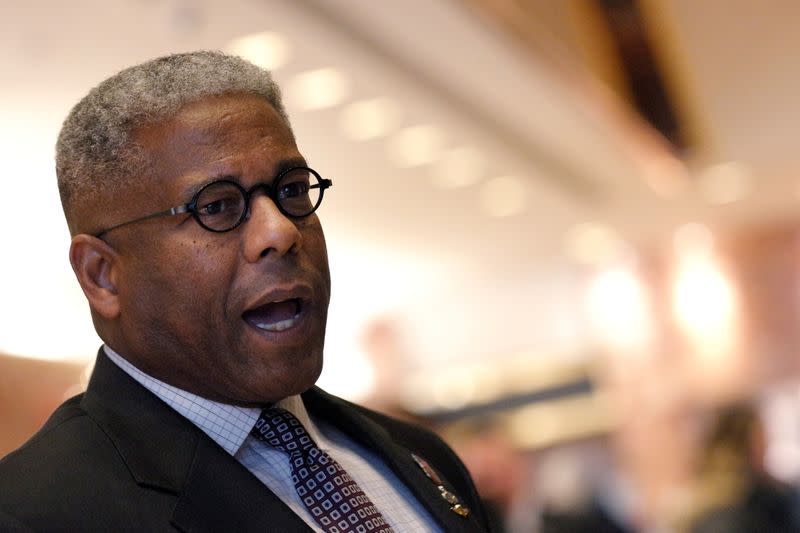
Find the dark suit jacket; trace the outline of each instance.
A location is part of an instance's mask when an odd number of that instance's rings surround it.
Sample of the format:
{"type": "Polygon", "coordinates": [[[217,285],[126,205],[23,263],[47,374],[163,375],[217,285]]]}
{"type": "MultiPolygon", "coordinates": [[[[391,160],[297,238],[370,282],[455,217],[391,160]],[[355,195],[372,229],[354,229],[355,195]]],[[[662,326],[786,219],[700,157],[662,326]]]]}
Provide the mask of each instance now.
{"type": "MultiPolygon", "coordinates": [[[[201,431],[124,373],[101,350],[86,393],[64,402],[35,436],[0,462],[0,531],[30,529],[37,531],[274,531],[279,532],[310,531],[306,524],[234,458],[201,431]]],[[[462,463],[438,437],[427,431],[370,411],[313,388],[302,395],[310,414],[332,422],[352,438],[378,452],[446,532],[473,532],[487,529],[485,516],[472,482],[462,463]],[[425,458],[438,471],[448,490],[456,494],[471,513],[465,518],[453,513],[436,486],[412,460],[411,452],[425,458]]]]}

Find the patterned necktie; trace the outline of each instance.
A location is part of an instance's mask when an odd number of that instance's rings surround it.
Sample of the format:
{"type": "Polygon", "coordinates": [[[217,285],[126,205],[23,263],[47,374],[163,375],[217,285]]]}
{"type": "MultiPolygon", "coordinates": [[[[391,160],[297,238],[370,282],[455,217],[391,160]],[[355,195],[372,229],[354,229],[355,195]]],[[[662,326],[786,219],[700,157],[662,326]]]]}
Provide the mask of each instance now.
{"type": "Polygon", "coordinates": [[[264,410],[251,432],[253,436],[288,455],[292,471],[292,479],[299,497],[320,527],[328,533],[353,532],[394,533],[391,527],[357,484],[341,466],[323,450],[319,449],[302,424],[296,417],[285,409],[272,407],[264,410]]]}

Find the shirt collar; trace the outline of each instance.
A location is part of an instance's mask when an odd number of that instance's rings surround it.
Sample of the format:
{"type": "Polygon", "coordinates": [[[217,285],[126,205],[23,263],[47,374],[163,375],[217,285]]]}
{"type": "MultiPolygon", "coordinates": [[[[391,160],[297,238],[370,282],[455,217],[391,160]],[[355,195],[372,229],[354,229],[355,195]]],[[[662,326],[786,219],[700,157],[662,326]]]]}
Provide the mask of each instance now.
{"type": "MultiPolygon", "coordinates": [[[[218,402],[207,399],[159,380],[142,371],[105,344],[103,348],[109,359],[139,383],[204,432],[231,455],[235,455],[244,443],[260,415],[262,409],[255,407],[245,407],[218,402]]],[[[321,446],[320,436],[315,425],[311,420],[300,395],[294,395],[277,402],[276,406],[285,409],[298,418],[312,438],[321,446]]]]}

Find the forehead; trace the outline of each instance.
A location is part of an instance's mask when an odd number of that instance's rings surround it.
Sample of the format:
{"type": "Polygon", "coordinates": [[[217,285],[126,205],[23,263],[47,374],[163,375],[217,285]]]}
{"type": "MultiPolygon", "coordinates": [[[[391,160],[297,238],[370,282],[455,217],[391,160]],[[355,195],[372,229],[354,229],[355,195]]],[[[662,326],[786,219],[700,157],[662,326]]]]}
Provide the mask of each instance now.
{"type": "Polygon", "coordinates": [[[166,182],[190,186],[195,181],[224,176],[235,176],[243,179],[252,174],[259,174],[258,179],[265,179],[262,175],[276,172],[284,160],[300,158],[293,135],[288,125],[278,112],[263,98],[255,95],[239,94],[209,97],[187,105],[168,121],[149,125],[137,131],[135,137],[148,155],[155,174],[162,185],[166,182]]]}

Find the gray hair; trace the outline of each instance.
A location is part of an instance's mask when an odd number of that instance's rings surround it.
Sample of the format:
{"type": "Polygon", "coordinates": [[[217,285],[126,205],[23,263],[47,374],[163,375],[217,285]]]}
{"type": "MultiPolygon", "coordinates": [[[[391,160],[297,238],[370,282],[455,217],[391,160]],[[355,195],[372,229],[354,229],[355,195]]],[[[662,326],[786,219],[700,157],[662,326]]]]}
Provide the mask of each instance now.
{"type": "Polygon", "coordinates": [[[279,89],[269,72],[238,57],[214,51],[198,51],[165,56],[125,69],[96,86],[71,110],[62,127],[56,146],[56,170],[61,201],[71,233],[77,232],[78,221],[74,220],[76,204],[95,201],[130,181],[149,164],[142,149],[133,140],[133,132],[145,125],[169,120],[184,106],[205,97],[233,93],[250,93],[264,97],[289,124],[288,116],[283,106],[279,89]]]}

